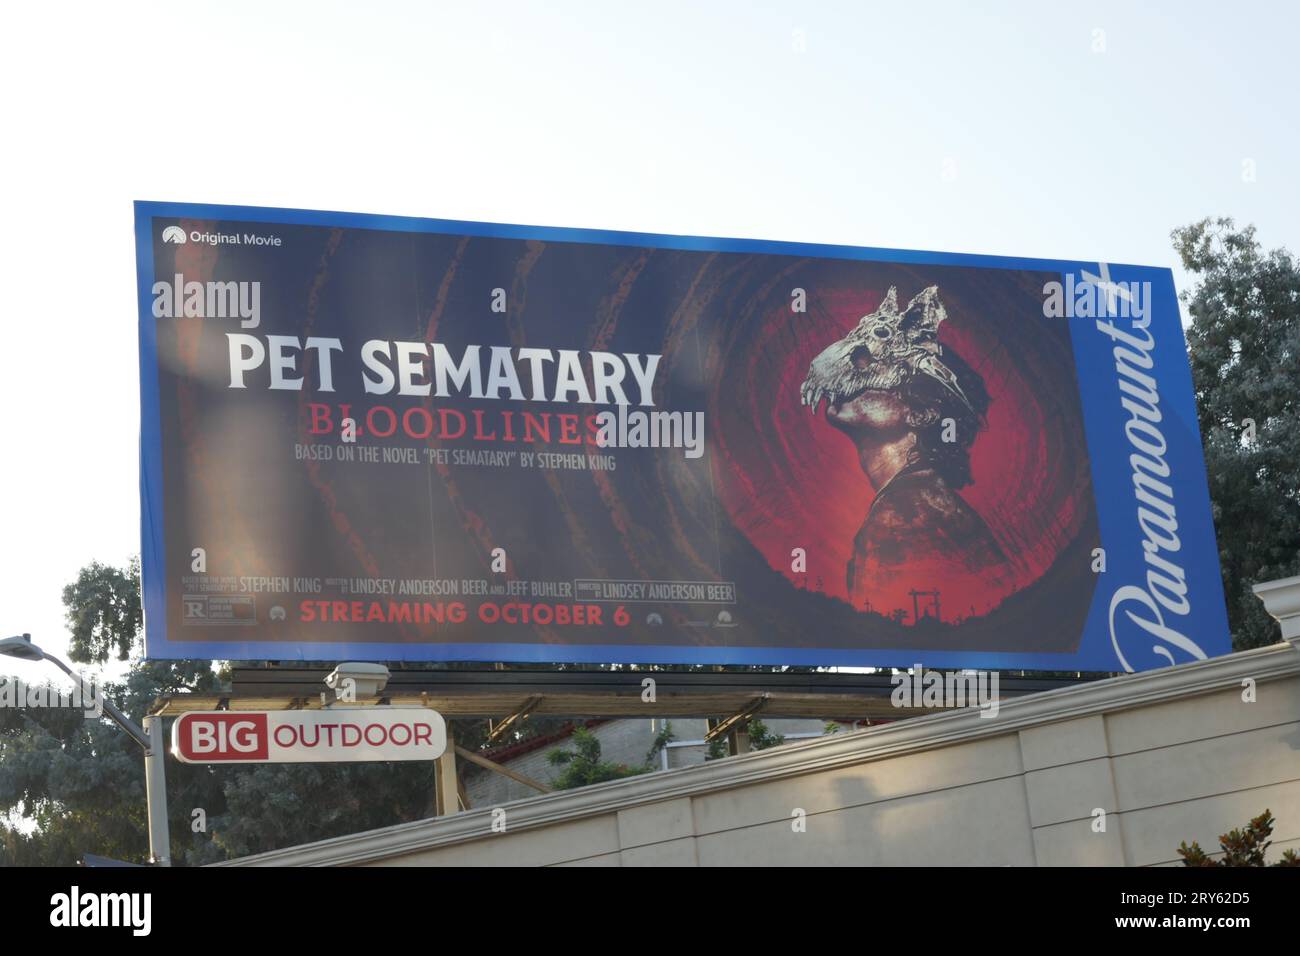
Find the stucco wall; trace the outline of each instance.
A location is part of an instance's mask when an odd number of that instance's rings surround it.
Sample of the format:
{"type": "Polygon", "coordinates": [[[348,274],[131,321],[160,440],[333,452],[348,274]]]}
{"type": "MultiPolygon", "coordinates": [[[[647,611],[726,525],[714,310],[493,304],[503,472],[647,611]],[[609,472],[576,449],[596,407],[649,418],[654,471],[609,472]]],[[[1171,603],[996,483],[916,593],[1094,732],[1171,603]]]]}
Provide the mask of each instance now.
{"type": "Polygon", "coordinates": [[[505,805],[505,832],[493,832],[490,808],[235,861],[239,864],[488,865],[909,865],[1177,865],[1176,847],[1183,839],[1216,849],[1218,835],[1270,807],[1277,820],[1271,856],[1300,845],[1300,651],[1288,644],[1008,702],[993,720],[968,712],[939,714],[739,757],[505,805]],[[1243,701],[1243,680],[1255,682],[1255,702],[1243,701]],[[1096,809],[1106,811],[1104,833],[1093,829],[1096,809]],[[791,825],[802,810],[805,828],[791,825]]]}

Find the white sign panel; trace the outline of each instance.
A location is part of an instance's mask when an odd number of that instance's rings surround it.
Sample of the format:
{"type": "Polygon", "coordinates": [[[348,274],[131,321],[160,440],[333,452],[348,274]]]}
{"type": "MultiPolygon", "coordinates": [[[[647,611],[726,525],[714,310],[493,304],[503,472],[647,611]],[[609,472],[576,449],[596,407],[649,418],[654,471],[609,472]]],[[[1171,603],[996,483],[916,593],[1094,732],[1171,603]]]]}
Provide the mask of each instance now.
{"type": "Polygon", "coordinates": [[[438,712],[424,708],[369,707],[268,712],[219,711],[186,713],[177,718],[172,728],[172,754],[185,763],[305,763],[433,760],[445,753],[447,742],[445,721],[438,712]]]}

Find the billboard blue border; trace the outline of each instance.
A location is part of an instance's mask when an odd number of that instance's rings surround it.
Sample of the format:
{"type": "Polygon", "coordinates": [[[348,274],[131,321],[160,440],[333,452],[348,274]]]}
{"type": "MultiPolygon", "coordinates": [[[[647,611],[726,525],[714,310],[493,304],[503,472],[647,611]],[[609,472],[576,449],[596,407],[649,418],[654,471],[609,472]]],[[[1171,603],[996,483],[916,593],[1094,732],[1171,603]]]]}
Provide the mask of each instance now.
{"type": "MultiPolygon", "coordinates": [[[[298,225],[731,253],[750,253],[922,265],[957,266],[1064,273],[1100,267],[1101,261],[1046,259],[734,238],[706,237],[467,221],[286,208],[167,202],[135,201],[140,336],[142,584],[148,659],[195,659],[317,661],[368,659],[416,662],[487,661],[589,663],[641,663],[890,666],[975,667],[993,669],[1099,670],[1102,607],[1096,596],[1078,649],[1072,653],[1043,653],[732,646],[491,643],[442,644],[315,642],[170,641],[166,633],[162,461],[156,330],[151,317],[151,290],[154,278],[152,219],[196,219],[298,225]]],[[[1204,559],[1194,568],[1198,593],[1213,596],[1201,612],[1201,633],[1218,634],[1209,654],[1228,653],[1227,624],[1190,377],[1181,328],[1177,343],[1163,342],[1166,359],[1175,347],[1184,353],[1166,383],[1175,387],[1168,403],[1184,446],[1194,438],[1194,466],[1182,487],[1195,551],[1212,555],[1213,581],[1208,581],[1204,559]]],[[[1101,462],[1094,439],[1107,409],[1098,407],[1098,384],[1087,382],[1081,362],[1079,380],[1103,539],[1107,543],[1106,486],[1116,487],[1111,461],[1101,462]]],[[[1150,281],[1177,308],[1169,269],[1110,263],[1110,275],[1116,280],[1150,281]]],[[[1086,344],[1078,329],[1071,331],[1077,348],[1086,344]]],[[[1187,470],[1189,449],[1182,447],[1180,464],[1187,470]]]]}

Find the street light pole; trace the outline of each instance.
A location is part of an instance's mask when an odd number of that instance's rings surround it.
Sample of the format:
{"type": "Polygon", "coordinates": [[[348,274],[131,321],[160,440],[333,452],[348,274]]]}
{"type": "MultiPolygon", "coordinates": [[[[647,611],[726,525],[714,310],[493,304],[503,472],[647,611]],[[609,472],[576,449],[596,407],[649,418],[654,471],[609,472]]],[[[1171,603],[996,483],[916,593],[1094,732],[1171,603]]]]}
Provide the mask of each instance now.
{"type": "Polygon", "coordinates": [[[162,717],[150,715],[144,718],[144,730],[150,743],[144,754],[150,853],[155,865],[169,867],[171,863],[165,771],[165,748],[162,717]]]}
{"type": "Polygon", "coordinates": [[[30,634],[0,639],[0,655],[31,661],[43,660],[52,663],[73,680],[82,696],[82,700],[98,698],[108,716],[141,746],[144,752],[148,823],[151,861],[157,866],[171,866],[164,764],[165,746],[163,735],[162,718],[155,716],[145,716],[143,728],[136,724],[108,699],[95,696],[84,680],[60,659],[49,654],[32,644],[30,634]]]}

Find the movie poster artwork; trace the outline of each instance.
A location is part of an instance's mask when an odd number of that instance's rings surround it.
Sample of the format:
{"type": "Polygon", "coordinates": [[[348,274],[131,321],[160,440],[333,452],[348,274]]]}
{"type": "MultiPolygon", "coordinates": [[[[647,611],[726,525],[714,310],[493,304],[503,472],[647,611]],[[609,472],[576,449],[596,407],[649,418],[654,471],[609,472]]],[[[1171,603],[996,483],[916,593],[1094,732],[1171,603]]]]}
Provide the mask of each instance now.
{"type": "Polygon", "coordinates": [[[1167,269],[464,223],[275,209],[137,203],[141,338],[143,554],[148,656],[156,658],[908,665],[1128,671],[1202,659],[1230,650],[1178,305],[1167,269]]]}

